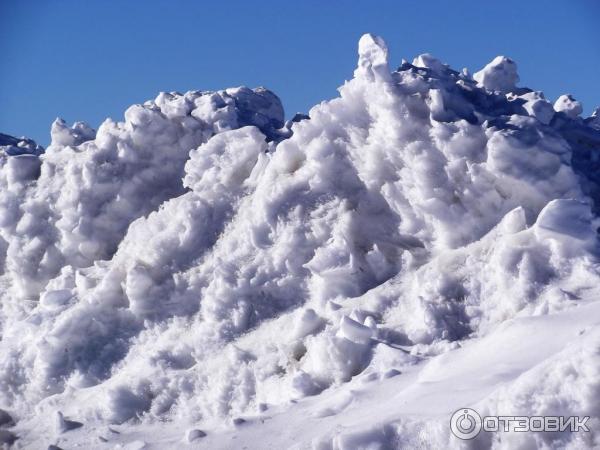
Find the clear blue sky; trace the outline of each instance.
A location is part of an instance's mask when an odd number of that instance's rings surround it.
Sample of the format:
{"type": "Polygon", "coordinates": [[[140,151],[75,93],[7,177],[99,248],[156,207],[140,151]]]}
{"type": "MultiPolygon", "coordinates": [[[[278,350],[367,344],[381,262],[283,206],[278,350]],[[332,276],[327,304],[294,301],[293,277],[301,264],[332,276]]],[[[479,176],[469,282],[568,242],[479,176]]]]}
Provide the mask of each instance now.
{"type": "Polygon", "coordinates": [[[361,34],[368,31],[383,36],[390,47],[392,68],[398,66],[402,58],[410,60],[419,53],[429,52],[458,69],[466,66],[474,72],[500,53],[517,60],[522,85],[543,90],[550,100],[567,91],[583,102],[586,114],[600,102],[600,2],[595,0],[505,0],[492,2],[456,1],[254,1],[112,0],[0,0],[0,131],[19,136],[26,135],[48,145],[50,124],[57,115],[70,122],[83,119],[95,128],[107,117],[121,119],[126,106],[155,97],[159,91],[209,90],[241,85],[269,87],[281,97],[288,116],[336,95],[335,89],[351,76],[356,60],[356,44],[361,34]]]}

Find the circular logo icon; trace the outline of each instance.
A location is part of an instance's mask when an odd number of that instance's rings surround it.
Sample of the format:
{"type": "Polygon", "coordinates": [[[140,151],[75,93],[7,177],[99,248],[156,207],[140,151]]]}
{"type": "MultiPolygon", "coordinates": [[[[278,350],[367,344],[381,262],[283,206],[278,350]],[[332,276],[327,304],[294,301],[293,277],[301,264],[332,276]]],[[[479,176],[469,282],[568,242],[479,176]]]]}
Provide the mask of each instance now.
{"type": "Polygon", "coordinates": [[[450,422],[451,432],[457,437],[464,440],[469,440],[475,438],[481,430],[482,426],[482,420],[479,414],[475,410],[468,408],[461,408],[452,415],[450,422]]]}

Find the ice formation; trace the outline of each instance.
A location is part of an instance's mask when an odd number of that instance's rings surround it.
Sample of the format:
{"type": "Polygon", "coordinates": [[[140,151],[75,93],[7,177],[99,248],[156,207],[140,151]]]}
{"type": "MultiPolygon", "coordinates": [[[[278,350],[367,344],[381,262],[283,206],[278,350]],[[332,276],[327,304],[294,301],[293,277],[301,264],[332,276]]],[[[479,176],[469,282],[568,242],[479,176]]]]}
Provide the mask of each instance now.
{"type": "Polygon", "coordinates": [[[508,93],[514,91],[519,80],[516,63],[512,60],[504,56],[497,56],[494,60],[484,67],[481,71],[477,72],[473,75],[473,79],[481,86],[488,90],[503,93],[508,93]]]}
{"type": "MultiPolygon", "coordinates": [[[[0,256],[1,278],[0,405],[15,423],[6,439],[33,448],[84,441],[97,448],[125,445],[188,445],[200,440],[218,449],[236,432],[249,448],[286,448],[294,442],[317,448],[399,448],[424,442],[431,447],[460,447],[446,423],[454,408],[475,405],[490,413],[518,408],[518,414],[588,415],[599,424],[600,312],[594,297],[600,288],[598,228],[600,131],[597,116],[581,119],[581,105],[568,95],[553,105],[539,92],[519,87],[516,62],[501,56],[473,75],[457,72],[426,53],[390,72],[386,43],[375,35],[361,37],[355,77],[339,89],[340,95],[285,123],[280,99],[266,89],[235,88],[217,92],[161,93],[156,99],[127,109],[124,123],[107,119],[96,131],[81,121],[70,127],[58,118],[51,127],[52,144],[46,149],[9,141],[0,154],[0,256]],[[304,425],[303,413],[327,425],[304,425]],[[484,380],[460,387],[470,373],[484,380]],[[454,388],[463,393],[458,404],[448,397],[454,388]],[[294,424],[287,433],[277,433],[286,420],[294,424]],[[160,438],[147,427],[164,427],[160,438]]],[[[554,445],[594,447],[600,438],[592,431],[586,435],[534,433],[479,436],[480,445],[554,445]]]]}

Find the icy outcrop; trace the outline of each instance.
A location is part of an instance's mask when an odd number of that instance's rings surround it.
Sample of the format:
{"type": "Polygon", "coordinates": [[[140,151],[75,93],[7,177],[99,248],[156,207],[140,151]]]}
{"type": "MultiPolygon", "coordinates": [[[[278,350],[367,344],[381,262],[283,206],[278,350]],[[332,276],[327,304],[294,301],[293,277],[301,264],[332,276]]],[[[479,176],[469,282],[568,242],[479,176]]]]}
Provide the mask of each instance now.
{"type": "Polygon", "coordinates": [[[494,60],[484,67],[481,71],[477,72],[473,75],[474,80],[480,85],[486,89],[492,91],[496,91],[502,93],[507,93],[514,90],[519,80],[516,63],[512,60],[504,56],[497,56],[494,60]]]}
{"type": "Polygon", "coordinates": [[[566,94],[559,97],[556,101],[554,105],[554,109],[558,112],[562,112],[572,119],[577,118],[583,111],[581,103],[575,100],[570,94],[566,94]]]}
{"type": "Polygon", "coordinates": [[[548,125],[554,116],[555,110],[552,104],[546,100],[542,92],[536,92],[531,91],[517,97],[525,101],[523,107],[529,115],[538,119],[542,123],[548,125]]]}
{"type": "Polygon", "coordinates": [[[186,190],[181,181],[190,150],[219,132],[254,124],[271,137],[274,130],[283,125],[283,110],[277,96],[264,89],[237,88],[214,93],[189,92],[185,95],[162,93],[152,102],[130,107],[125,113],[125,122],[104,121],[97,133],[81,121],[69,127],[60,119],[52,124],[52,143],[44,154],[38,158],[11,159],[5,166],[3,187],[9,192],[1,198],[2,226],[0,234],[7,247],[5,272],[12,276],[12,295],[18,298],[36,298],[49,280],[58,275],[62,268],[91,266],[94,261],[111,258],[132,221],[155,210],[166,200],[183,194],[186,190]]]}
{"type": "Polygon", "coordinates": [[[51,146],[61,147],[62,146],[77,146],[87,141],[95,139],[96,133],[89,125],[83,122],[77,122],[70,128],[63,119],[57,118],[53,123],[51,127],[51,146]]]}
{"type": "Polygon", "coordinates": [[[442,63],[436,58],[429,54],[421,54],[413,60],[412,66],[419,67],[430,69],[434,73],[442,76],[447,68],[447,66],[442,63]]]}
{"type": "Polygon", "coordinates": [[[17,138],[6,134],[0,133],[0,154],[5,155],[15,156],[23,154],[28,154],[39,155],[45,150],[34,141],[25,137],[17,138]]]}
{"type": "Polygon", "coordinates": [[[389,72],[387,45],[378,36],[366,35],[360,39],[355,77],[340,88],[340,97],[315,106],[307,115],[285,123],[281,103],[270,90],[239,88],[216,92],[161,93],[155,100],[128,108],[124,122],[105,121],[96,132],[84,124],[53,123],[51,145],[43,155],[5,156],[0,167],[0,257],[3,266],[2,339],[0,346],[0,405],[27,421],[33,414],[51,416],[59,408],[79,420],[118,423],[174,419],[200,423],[207,430],[256,412],[341,386],[363,373],[390,379],[427,357],[456,349],[459,341],[487,337],[511,318],[543,315],[569,309],[599,281],[597,229],[598,181],[590,161],[598,161],[600,134],[593,124],[548,103],[541,93],[519,87],[515,62],[500,56],[471,78],[467,72],[458,73],[428,54],[389,72]]]}
{"type": "Polygon", "coordinates": [[[369,34],[364,34],[359,41],[358,48],[359,55],[358,66],[355,72],[355,77],[371,81],[388,81],[390,77],[390,73],[388,65],[388,50],[386,44],[380,37],[369,34]]]}

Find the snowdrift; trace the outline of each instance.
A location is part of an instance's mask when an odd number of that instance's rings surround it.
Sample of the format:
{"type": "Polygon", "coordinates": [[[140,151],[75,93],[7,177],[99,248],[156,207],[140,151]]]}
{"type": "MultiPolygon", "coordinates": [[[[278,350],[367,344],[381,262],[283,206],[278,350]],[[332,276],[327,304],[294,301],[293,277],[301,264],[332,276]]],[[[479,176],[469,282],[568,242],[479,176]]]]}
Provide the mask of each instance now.
{"type": "Polygon", "coordinates": [[[450,435],[449,416],[456,408],[476,405],[486,413],[591,415],[591,433],[503,433],[481,436],[469,443],[477,447],[517,445],[591,447],[599,445],[600,343],[598,212],[600,205],[600,120],[597,114],[584,120],[580,103],[567,94],[551,104],[542,93],[519,87],[516,62],[500,56],[474,75],[455,71],[426,53],[390,72],[385,42],[367,34],[359,42],[359,62],[353,78],[339,89],[340,96],[286,122],[280,100],[268,89],[235,88],[217,92],[162,93],[154,100],[128,108],[123,123],[107,119],[96,131],[80,121],[70,127],[59,119],[51,127],[52,144],[44,151],[36,146],[0,141],[0,255],[1,278],[0,405],[17,425],[3,431],[2,440],[31,448],[84,443],[90,448],[112,448],[116,443],[159,448],[202,442],[210,448],[230,448],[233,437],[249,448],[350,448],[459,447],[466,444],[450,435]]]}

